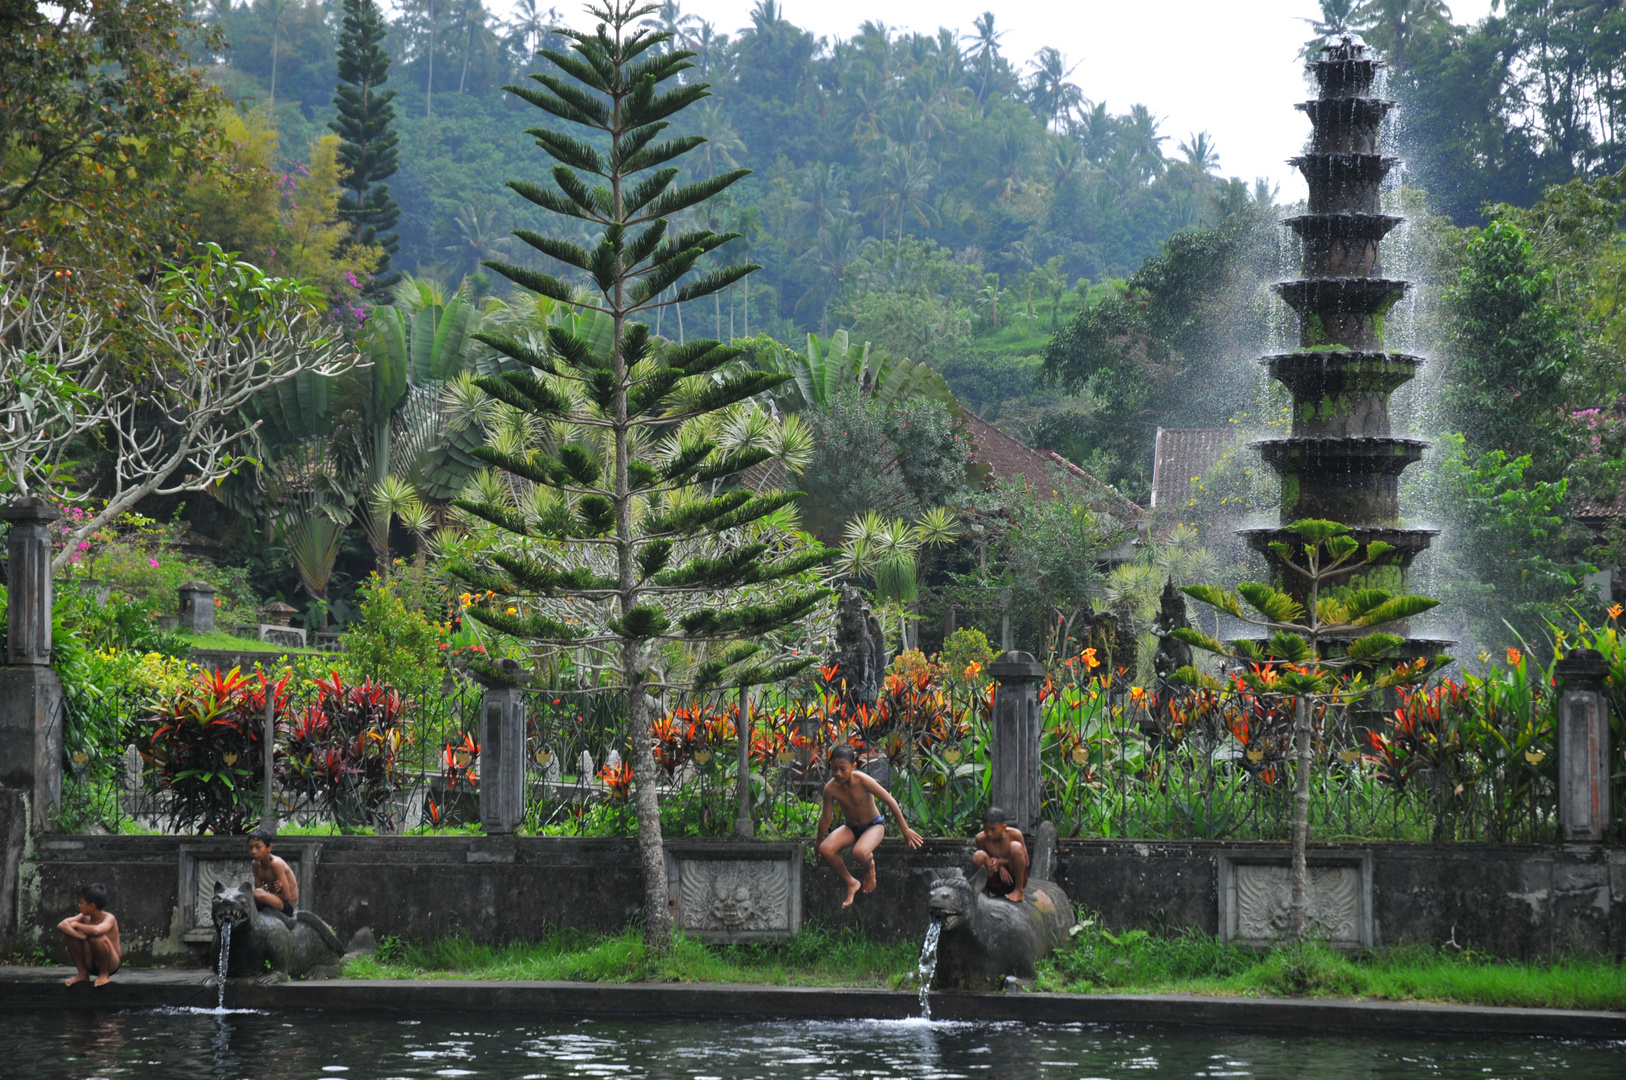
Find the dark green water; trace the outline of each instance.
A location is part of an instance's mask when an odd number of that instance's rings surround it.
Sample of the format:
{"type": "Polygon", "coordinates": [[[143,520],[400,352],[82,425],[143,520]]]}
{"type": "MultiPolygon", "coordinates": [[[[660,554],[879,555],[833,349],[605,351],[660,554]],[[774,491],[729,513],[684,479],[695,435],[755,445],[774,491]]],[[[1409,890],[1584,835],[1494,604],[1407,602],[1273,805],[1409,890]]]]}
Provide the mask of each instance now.
{"type": "Polygon", "coordinates": [[[604,1021],[565,1022],[508,1014],[427,1014],[415,1019],[293,1013],[216,1015],[194,1011],[68,1012],[0,1011],[0,1076],[7,1080],[53,1080],[128,1077],[186,1080],[371,1080],[443,1077],[502,1078],[624,1077],[675,1080],[950,1078],[1304,1078],[1310,1080],[1563,1077],[1567,1080],[1621,1080],[1626,1076],[1626,1045],[1538,1040],[1458,1040],[1232,1035],[1219,1031],[905,1021],[806,1022],[604,1021]]]}

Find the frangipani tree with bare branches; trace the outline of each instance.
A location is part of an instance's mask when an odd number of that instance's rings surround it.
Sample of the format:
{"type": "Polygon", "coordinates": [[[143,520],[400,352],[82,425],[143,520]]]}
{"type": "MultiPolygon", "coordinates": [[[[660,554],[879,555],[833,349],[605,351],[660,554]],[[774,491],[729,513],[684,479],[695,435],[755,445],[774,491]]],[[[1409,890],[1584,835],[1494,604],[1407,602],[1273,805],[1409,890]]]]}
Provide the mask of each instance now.
{"type": "MultiPolygon", "coordinates": [[[[1173,628],[1170,636],[1239,665],[1238,679],[1247,690],[1294,700],[1295,797],[1291,845],[1290,934],[1301,941],[1307,928],[1307,858],[1311,771],[1314,766],[1311,713],[1314,702],[1345,708],[1373,691],[1416,682],[1450,659],[1446,656],[1397,664],[1390,659],[1406,638],[1377,628],[1394,624],[1435,607],[1438,600],[1357,584],[1393,562],[1395,547],[1379,540],[1362,545],[1347,526],[1326,520],[1303,519],[1284,527],[1301,539],[1295,547],[1279,541],[1270,546],[1282,566],[1305,586],[1306,604],[1273,585],[1245,581],[1232,590],[1209,585],[1186,585],[1183,593],[1270,635],[1261,642],[1244,638],[1226,643],[1192,628],[1173,628]]],[[[1218,689],[1219,683],[1190,666],[1174,673],[1174,681],[1218,689]]]]}
{"type": "Polygon", "coordinates": [[[0,254],[0,415],[0,444],[11,489],[73,501],[96,498],[100,504],[74,524],[53,567],[65,566],[76,544],[151,496],[206,490],[249,463],[246,441],[260,423],[247,417],[256,396],[304,373],[333,377],[354,369],[359,359],[323,319],[320,292],[301,280],[273,278],[237,256],[208,243],[194,260],[171,267],[138,296],[129,355],[112,356],[100,325],[57,277],[29,277],[0,254]],[[104,455],[109,465],[93,487],[61,468],[70,455],[104,455]]]}

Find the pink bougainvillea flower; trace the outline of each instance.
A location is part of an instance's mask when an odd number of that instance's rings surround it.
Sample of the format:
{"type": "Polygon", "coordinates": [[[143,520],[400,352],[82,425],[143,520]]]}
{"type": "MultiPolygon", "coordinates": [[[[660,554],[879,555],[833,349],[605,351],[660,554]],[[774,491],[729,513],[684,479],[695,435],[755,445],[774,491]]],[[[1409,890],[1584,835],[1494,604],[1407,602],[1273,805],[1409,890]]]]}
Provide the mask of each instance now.
{"type": "Polygon", "coordinates": [[[148,561],[151,568],[156,569],[160,567],[160,561],[156,558],[149,557],[148,561]]]}

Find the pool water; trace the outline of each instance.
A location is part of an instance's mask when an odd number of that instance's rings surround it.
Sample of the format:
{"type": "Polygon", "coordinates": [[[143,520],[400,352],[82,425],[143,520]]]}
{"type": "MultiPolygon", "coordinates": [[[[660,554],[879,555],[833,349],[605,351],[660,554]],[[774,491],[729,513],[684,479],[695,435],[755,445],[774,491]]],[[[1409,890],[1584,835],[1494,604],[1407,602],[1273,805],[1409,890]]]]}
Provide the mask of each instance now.
{"type": "Polygon", "coordinates": [[[1626,1075],[1626,1044],[1530,1040],[1329,1037],[1229,1034],[1218,1030],[912,1021],[566,1021],[513,1014],[333,1015],[165,1009],[121,1012],[0,1011],[0,1076],[8,1080],[85,1080],[92,1077],[183,1078],[187,1080],[375,1080],[422,1077],[523,1078],[616,1077],[676,1080],[951,1078],[1304,1078],[1310,1080],[1561,1077],[1565,1080],[1619,1080],[1626,1075]]]}

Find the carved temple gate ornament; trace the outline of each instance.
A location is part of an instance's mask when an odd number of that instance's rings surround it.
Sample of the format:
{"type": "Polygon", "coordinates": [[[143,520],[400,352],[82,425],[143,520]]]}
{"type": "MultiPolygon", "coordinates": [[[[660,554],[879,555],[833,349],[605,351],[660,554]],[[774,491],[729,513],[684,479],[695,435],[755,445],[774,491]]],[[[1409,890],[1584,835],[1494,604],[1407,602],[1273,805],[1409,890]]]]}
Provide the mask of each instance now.
{"type": "Polygon", "coordinates": [[[686,933],[706,941],[737,941],[783,939],[794,936],[801,926],[801,856],[798,844],[736,844],[700,841],[667,845],[666,856],[670,894],[675,924],[686,933]]]}

